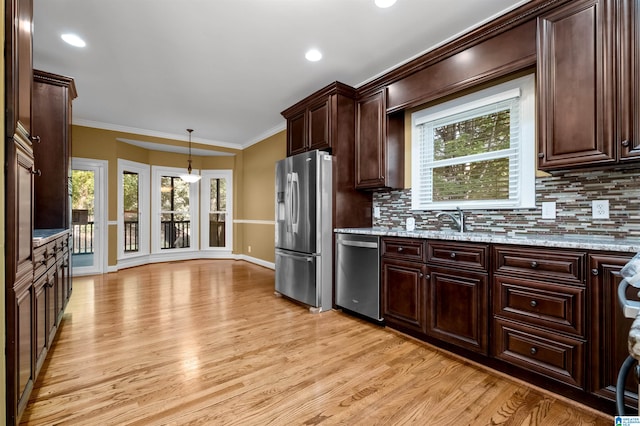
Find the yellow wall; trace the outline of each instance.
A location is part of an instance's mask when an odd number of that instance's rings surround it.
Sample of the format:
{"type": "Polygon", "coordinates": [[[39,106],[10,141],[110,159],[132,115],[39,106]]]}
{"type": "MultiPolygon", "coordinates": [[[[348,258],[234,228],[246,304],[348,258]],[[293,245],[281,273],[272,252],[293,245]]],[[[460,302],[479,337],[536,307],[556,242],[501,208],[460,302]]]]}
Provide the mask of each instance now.
{"type": "Polygon", "coordinates": [[[244,176],[242,190],[239,201],[243,209],[242,219],[248,222],[242,223],[243,235],[242,253],[250,256],[271,262],[275,261],[274,241],[275,231],[275,162],[286,157],[286,132],[282,131],[248,148],[243,151],[243,162],[244,176]]]}
{"type": "MultiPolygon", "coordinates": [[[[233,191],[234,217],[233,232],[234,238],[233,253],[246,255],[268,262],[274,262],[274,200],[275,162],[286,156],[286,132],[282,131],[242,151],[225,148],[194,144],[195,148],[210,149],[234,153],[233,156],[193,157],[193,168],[206,170],[219,169],[233,170],[233,191]]],[[[72,133],[72,156],[76,157],[108,161],[108,221],[117,221],[117,162],[119,158],[146,164],[173,167],[184,167],[187,163],[187,155],[148,150],[115,140],[121,138],[174,145],[182,145],[186,146],[186,142],[145,136],[74,125],[72,133]]],[[[108,232],[108,266],[117,265],[117,226],[111,225],[108,232]]]]}

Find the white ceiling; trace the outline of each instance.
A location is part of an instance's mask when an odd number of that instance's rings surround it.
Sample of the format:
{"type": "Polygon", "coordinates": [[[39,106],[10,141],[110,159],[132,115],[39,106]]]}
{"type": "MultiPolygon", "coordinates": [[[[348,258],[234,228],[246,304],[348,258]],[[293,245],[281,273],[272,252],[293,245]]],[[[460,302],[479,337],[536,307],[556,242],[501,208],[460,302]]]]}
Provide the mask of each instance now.
{"type": "Polygon", "coordinates": [[[336,80],[357,87],[395,67],[529,0],[400,0],[390,9],[378,9],[371,0],[34,0],[34,68],[74,77],[79,96],[73,106],[74,123],[96,127],[181,140],[188,140],[186,128],[194,128],[192,142],[235,148],[246,147],[286,127],[280,112],[315,91],[336,80]],[[85,49],[68,46],[59,37],[64,32],[75,32],[87,42],[85,49]],[[306,50],[313,47],[322,51],[324,59],[311,64],[304,57],[306,50]]]}

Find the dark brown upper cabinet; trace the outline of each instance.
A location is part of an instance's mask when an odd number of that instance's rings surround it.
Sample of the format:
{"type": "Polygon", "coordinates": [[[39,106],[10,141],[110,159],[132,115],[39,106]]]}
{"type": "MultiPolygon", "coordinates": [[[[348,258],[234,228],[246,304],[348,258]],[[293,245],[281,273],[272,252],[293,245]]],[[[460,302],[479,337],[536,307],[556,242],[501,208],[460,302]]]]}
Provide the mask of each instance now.
{"type": "Polygon", "coordinates": [[[404,187],[404,112],[398,112],[386,115],[386,88],[361,98],[356,103],[355,167],[356,177],[356,189],[374,190],[391,188],[395,189],[404,187]]]}
{"type": "Polygon", "coordinates": [[[35,177],[34,202],[34,229],[68,229],[70,225],[70,188],[69,181],[71,174],[71,148],[72,100],[77,97],[74,79],[42,71],[34,70],[32,120],[32,128],[40,137],[40,143],[34,143],[35,167],[39,174],[35,177]]]}
{"type": "Polygon", "coordinates": [[[558,170],[589,166],[615,165],[620,162],[640,158],[638,103],[639,74],[638,59],[638,0],[577,0],[566,4],[538,18],[538,42],[539,168],[543,170],[558,170]]]}
{"type": "Polygon", "coordinates": [[[337,143],[353,143],[353,113],[355,98],[355,89],[340,82],[334,82],[304,99],[281,113],[287,121],[287,156],[293,155],[310,150],[318,149],[332,151],[337,143]]]}
{"type": "Polygon", "coordinates": [[[620,161],[626,161],[634,159],[640,159],[640,34],[640,0],[625,0],[620,2],[617,12],[616,21],[619,22],[616,43],[620,57],[617,63],[621,66],[618,72],[619,91],[618,112],[618,119],[620,147],[619,156],[620,161]]]}

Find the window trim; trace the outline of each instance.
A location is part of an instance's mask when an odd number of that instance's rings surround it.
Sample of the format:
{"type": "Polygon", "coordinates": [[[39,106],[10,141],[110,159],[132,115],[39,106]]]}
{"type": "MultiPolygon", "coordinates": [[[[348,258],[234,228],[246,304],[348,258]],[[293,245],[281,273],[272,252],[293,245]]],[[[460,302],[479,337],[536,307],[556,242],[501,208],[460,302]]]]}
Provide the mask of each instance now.
{"type": "Polygon", "coordinates": [[[148,255],[150,250],[149,241],[149,236],[150,228],[149,224],[150,200],[150,166],[146,164],[118,158],[118,213],[117,222],[118,236],[117,240],[118,248],[118,261],[148,255]],[[137,173],[139,177],[139,218],[138,229],[139,233],[138,238],[138,251],[129,253],[124,251],[124,192],[123,179],[122,175],[126,171],[137,173]]]}
{"type": "Polygon", "coordinates": [[[201,197],[202,199],[200,220],[201,218],[201,251],[223,252],[228,254],[232,253],[233,245],[233,170],[229,169],[221,169],[219,170],[202,170],[202,176],[201,197]],[[226,198],[227,207],[226,212],[225,243],[225,247],[209,247],[209,224],[208,220],[209,216],[210,196],[210,180],[214,178],[224,178],[227,182],[227,191],[226,198]]]}
{"type": "MultiPolygon", "coordinates": [[[[189,211],[191,235],[189,237],[191,246],[182,248],[173,248],[161,249],[160,233],[161,209],[161,180],[162,176],[180,177],[184,172],[184,168],[156,166],[151,166],[152,172],[152,192],[151,215],[152,213],[151,226],[152,231],[158,229],[158,232],[151,232],[151,250],[154,255],[174,253],[200,251],[200,232],[198,216],[199,208],[199,181],[189,184],[189,211]]],[[[193,169],[192,173],[199,174],[199,170],[193,169]]]]}
{"type": "Polygon", "coordinates": [[[535,152],[536,148],[535,125],[536,114],[535,107],[535,76],[531,74],[526,76],[514,79],[416,112],[411,115],[412,137],[412,176],[411,209],[421,211],[454,209],[457,207],[471,209],[526,209],[535,207],[535,167],[536,161],[535,152]],[[517,185],[518,198],[506,200],[465,200],[438,202],[421,200],[422,194],[419,188],[426,177],[420,175],[420,126],[428,122],[513,98],[518,92],[520,97],[519,101],[520,113],[519,138],[520,144],[518,156],[520,172],[517,185]]]}

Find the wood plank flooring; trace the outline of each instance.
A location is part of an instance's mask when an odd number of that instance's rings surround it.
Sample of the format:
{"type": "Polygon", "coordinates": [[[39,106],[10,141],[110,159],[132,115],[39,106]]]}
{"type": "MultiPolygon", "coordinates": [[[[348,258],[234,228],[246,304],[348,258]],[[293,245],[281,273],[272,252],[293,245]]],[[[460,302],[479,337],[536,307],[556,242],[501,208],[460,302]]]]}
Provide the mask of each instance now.
{"type": "Polygon", "coordinates": [[[366,322],[337,311],[315,314],[288,300],[274,296],[274,271],[241,261],[201,260],[139,266],[107,275],[74,278],[74,291],[55,341],[21,421],[26,425],[451,425],[611,425],[613,418],[488,371],[396,332],[366,322]]]}

